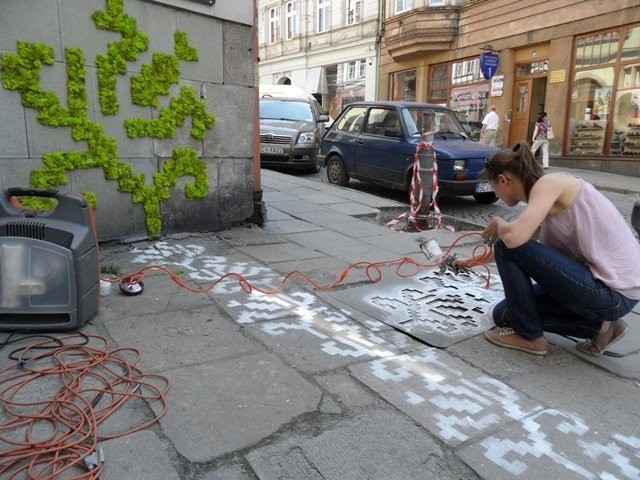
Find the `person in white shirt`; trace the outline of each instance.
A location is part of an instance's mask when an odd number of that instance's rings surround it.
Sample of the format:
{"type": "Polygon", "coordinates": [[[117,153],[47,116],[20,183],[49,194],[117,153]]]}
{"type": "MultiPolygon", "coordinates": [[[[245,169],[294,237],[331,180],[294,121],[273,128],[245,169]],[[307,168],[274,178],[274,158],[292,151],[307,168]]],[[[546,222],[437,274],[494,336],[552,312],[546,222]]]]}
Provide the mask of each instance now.
{"type": "Polygon", "coordinates": [[[495,112],[496,108],[495,105],[491,105],[488,113],[487,113],[482,121],[482,126],[479,143],[494,146],[496,145],[496,135],[499,124],[499,115],[495,112]]]}

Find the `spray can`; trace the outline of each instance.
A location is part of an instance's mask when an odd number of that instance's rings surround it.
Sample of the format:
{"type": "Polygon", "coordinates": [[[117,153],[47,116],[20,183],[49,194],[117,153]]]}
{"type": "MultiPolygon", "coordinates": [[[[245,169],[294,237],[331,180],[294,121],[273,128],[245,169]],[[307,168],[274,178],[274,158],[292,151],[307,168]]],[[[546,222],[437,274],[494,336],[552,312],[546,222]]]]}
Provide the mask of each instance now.
{"type": "Polygon", "coordinates": [[[420,248],[426,257],[429,262],[434,263],[439,263],[443,257],[443,253],[437,242],[432,236],[431,238],[425,240],[420,243],[420,248]]]}

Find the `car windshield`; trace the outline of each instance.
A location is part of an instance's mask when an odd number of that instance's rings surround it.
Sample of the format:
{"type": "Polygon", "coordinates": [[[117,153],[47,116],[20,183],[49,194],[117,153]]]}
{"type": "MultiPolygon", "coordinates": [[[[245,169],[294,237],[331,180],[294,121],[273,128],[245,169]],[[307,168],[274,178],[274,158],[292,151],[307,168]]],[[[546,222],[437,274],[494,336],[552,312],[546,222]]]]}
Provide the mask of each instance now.
{"type": "Polygon", "coordinates": [[[425,132],[430,131],[442,136],[466,136],[464,128],[456,117],[449,111],[432,108],[415,108],[414,107],[404,109],[403,114],[410,135],[414,136],[418,136],[425,132]]]}
{"type": "Polygon", "coordinates": [[[291,120],[313,122],[313,115],[311,105],[306,102],[288,100],[268,99],[260,99],[260,119],[291,120]]]}

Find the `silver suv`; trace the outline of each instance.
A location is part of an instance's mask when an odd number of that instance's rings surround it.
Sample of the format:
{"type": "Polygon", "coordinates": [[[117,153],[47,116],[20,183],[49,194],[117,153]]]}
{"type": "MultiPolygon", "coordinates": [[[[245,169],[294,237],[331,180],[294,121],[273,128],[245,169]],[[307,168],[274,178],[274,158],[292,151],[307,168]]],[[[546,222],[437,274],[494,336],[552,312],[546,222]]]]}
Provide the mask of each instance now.
{"type": "Polygon", "coordinates": [[[325,131],[324,123],[329,121],[329,117],[319,104],[313,97],[287,96],[276,95],[268,93],[260,93],[260,143],[261,167],[281,167],[303,169],[317,172],[320,168],[318,157],[322,137],[325,131]]]}

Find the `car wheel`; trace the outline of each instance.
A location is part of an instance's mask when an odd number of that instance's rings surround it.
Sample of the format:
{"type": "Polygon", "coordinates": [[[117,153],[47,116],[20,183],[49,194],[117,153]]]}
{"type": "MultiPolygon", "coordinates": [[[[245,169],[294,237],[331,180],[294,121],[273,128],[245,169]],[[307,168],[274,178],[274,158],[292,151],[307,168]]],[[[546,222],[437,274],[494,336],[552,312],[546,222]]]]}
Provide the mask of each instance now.
{"type": "Polygon", "coordinates": [[[491,204],[495,203],[498,199],[498,197],[492,192],[484,192],[482,193],[477,193],[473,195],[474,199],[479,203],[484,204],[491,204]]]}
{"type": "Polygon", "coordinates": [[[341,159],[337,156],[333,156],[328,159],[326,164],[327,176],[329,183],[334,184],[341,186],[347,186],[349,182],[349,177],[345,167],[341,159]]]}
{"type": "Polygon", "coordinates": [[[310,168],[309,166],[309,172],[312,173],[318,173],[321,171],[321,167],[320,163],[316,160],[310,168]]]}

